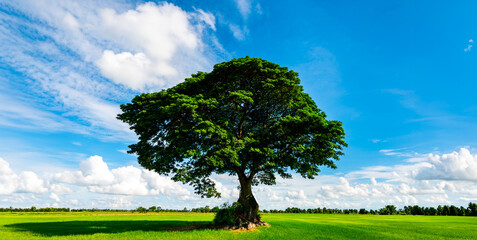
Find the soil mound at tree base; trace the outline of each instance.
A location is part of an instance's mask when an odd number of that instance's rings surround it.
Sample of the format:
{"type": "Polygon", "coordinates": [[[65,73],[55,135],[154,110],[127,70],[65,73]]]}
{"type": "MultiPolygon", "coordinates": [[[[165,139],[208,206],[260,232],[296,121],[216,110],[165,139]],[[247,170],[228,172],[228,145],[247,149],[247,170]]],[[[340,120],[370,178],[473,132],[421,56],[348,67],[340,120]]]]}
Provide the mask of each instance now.
{"type": "Polygon", "coordinates": [[[265,222],[261,221],[257,223],[247,222],[249,223],[244,223],[240,225],[231,226],[227,226],[220,228],[223,229],[227,230],[244,231],[254,230],[258,227],[264,226],[266,227],[270,227],[271,225],[265,222]]]}

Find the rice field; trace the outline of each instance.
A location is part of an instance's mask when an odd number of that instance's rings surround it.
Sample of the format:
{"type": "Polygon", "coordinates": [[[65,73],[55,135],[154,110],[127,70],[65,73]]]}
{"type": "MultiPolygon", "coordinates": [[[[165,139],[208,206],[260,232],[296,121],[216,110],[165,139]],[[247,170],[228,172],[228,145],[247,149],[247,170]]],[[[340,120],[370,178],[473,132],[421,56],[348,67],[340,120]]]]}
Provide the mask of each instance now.
{"type": "Polygon", "coordinates": [[[149,213],[145,214],[129,213],[0,213],[0,239],[144,239],[276,239],[477,239],[477,217],[444,216],[358,215],[330,214],[262,214],[263,219],[272,225],[271,227],[260,227],[253,231],[244,231],[219,230],[207,228],[215,215],[209,213],[149,213]]]}

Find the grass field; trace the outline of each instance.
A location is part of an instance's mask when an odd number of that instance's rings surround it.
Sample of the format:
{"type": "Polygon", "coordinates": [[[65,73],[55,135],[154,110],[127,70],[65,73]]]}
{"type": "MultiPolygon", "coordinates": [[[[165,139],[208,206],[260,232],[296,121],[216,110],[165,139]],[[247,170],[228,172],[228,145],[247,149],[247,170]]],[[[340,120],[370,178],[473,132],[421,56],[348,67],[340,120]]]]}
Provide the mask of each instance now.
{"type": "Polygon", "coordinates": [[[225,230],[193,229],[197,226],[206,226],[213,218],[213,214],[197,213],[163,213],[153,214],[111,213],[0,213],[0,239],[144,239],[246,239],[477,239],[477,217],[431,216],[399,216],[318,214],[264,214],[263,219],[271,224],[271,228],[261,227],[254,231],[242,232],[225,230]]]}

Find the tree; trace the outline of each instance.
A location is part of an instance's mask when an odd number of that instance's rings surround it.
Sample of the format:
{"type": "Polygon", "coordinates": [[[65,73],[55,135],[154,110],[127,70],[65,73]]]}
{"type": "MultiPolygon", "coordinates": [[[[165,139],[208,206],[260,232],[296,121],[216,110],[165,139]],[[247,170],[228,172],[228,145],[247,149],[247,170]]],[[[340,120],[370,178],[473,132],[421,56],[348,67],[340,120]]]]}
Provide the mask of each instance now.
{"type": "Polygon", "coordinates": [[[148,210],[145,208],[141,206],[137,208],[136,211],[140,213],[147,213],[148,210]]]}
{"type": "Polygon", "coordinates": [[[468,206],[469,215],[468,213],[468,215],[473,216],[477,216],[477,204],[475,203],[470,202],[468,206]]]}
{"type": "Polygon", "coordinates": [[[359,214],[368,214],[368,212],[365,208],[361,208],[359,211],[359,214]]]}
{"type": "Polygon", "coordinates": [[[325,113],[318,108],[310,96],[304,92],[297,73],[286,68],[262,59],[245,57],[215,65],[211,73],[199,72],[178,85],[159,92],[141,94],[135,97],[131,103],[121,105],[122,113],[118,115],[119,119],[129,124],[139,137],[139,142],[130,146],[129,154],[137,154],[139,163],[146,168],[162,174],[171,174],[173,180],[190,184],[195,188],[195,192],[203,197],[221,197],[210,177],[211,173],[236,175],[240,183],[240,193],[238,201],[242,206],[236,213],[237,219],[255,223],[261,222],[258,214],[259,206],[252,193],[252,185],[263,184],[272,185],[276,183],[275,173],[284,178],[292,178],[290,171],[294,171],[306,178],[313,179],[320,171],[319,166],[336,167],[334,161],[339,159],[345,145],[342,122],[327,120],[325,113]]]}
{"type": "Polygon", "coordinates": [[[450,211],[450,209],[448,205],[444,205],[442,213],[442,215],[446,215],[445,216],[449,215],[450,211]]]}

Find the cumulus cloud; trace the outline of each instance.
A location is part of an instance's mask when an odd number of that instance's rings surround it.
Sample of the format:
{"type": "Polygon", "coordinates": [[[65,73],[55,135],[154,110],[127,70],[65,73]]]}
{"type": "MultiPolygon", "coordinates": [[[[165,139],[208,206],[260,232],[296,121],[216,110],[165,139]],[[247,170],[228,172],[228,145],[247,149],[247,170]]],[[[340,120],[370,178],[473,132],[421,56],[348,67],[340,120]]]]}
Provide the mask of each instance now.
{"type": "Polygon", "coordinates": [[[164,85],[164,81],[156,78],[154,72],[156,70],[164,76],[168,76],[177,74],[176,70],[168,65],[158,66],[152,66],[151,60],[143,53],[132,54],[129,52],[124,52],[117,54],[109,50],[105,50],[101,58],[97,62],[97,64],[100,68],[103,75],[117,83],[122,84],[136,90],[140,90],[149,85],[164,85]]]}
{"type": "MultiPolygon", "coordinates": [[[[217,191],[221,193],[221,198],[224,199],[230,200],[230,199],[235,201],[239,196],[239,192],[236,187],[226,187],[223,183],[218,181],[215,179],[211,178],[211,180],[215,183],[215,187],[217,190],[217,191]]],[[[215,176],[219,176],[220,178],[220,174],[215,176]]]]}
{"type": "Polygon", "coordinates": [[[287,196],[288,194],[288,197],[295,199],[303,199],[301,200],[307,199],[307,198],[303,190],[298,190],[300,191],[288,191],[287,196]]]}
{"type": "Polygon", "coordinates": [[[7,162],[1,158],[0,159],[0,194],[8,194],[13,193],[16,189],[16,180],[18,176],[12,171],[10,167],[8,162],[7,162]]]}
{"type": "MultiPolygon", "coordinates": [[[[21,92],[25,98],[13,98],[19,101],[13,105],[22,107],[5,106],[0,107],[0,125],[21,128],[31,128],[41,131],[68,131],[117,140],[130,140],[136,138],[127,126],[116,119],[116,115],[120,112],[119,103],[128,101],[139,91],[154,91],[175,85],[191,74],[200,71],[208,71],[217,59],[215,51],[222,49],[212,31],[215,31],[215,18],[212,14],[200,9],[187,12],[170,3],[150,3],[140,4],[134,9],[131,5],[114,1],[58,1],[28,0],[19,2],[7,0],[0,7],[6,11],[0,24],[0,40],[3,46],[0,50],[1,61],[15,71],[20,72],[34,88],[21,92]],[[15,116],[21,116],[21,121],[15,121],[15,116]],[[13,12],[20,14],[7,14],[13,12]]],[[[2,91],[0,98],[11,98],[18,95],[10,85],[17,84],[15,78],[5,77],[4,85],[8,91],[2,91]]]]}
{"type": "Polygon", "coordinates": [[[62,184],[50,184],[49,188],[51,192],[58,194],[68,194],[73,192],[72,189],[62,184]]]}
{"type": "Polygon", "coordinates": [[[165,3],[157,5],[153,3],[146,3],[124,13],[118,13],[111,9],[102,10],[100,14],[105,37],[115,42],[127,51],[116,53],[110,50],[105,50],[97,64],[103,74],[115,82],[136,90],[144,90],[147,86],[159,88],[170,86],[182,80],[184,76],[188,75],[204,67],[203,63],[209,64],[208,59],[203,56],[202,51],[204,47],[200,38],[205,24],[215,30],[215,18],[209,13],[199,10],[195,13],[189,14],[173,4],[165,3]],[[193,25],[190,18],[196,18],[197,25],[193,25]]]}
{"type": "Polygon", "coordinates": [[[109,170],[107,165],[100,156],[92,156],[85,160],[80,163],[80,171],[68,171],[61,173],[55,174],[55,179],[60,182],[75,184],[88,185],[92,184],[97,185],[106,185],[111,184],[114,180],[114,176],[109,170]]]}
{"type": "Polygon", "coordinates": [[[55,180],[60,182],[78,185],[87,187],[89,191],[97,193],[144,196],[149,195],[175,195],[185,200],[191,193],[178,183],[174,182],[170,178],[162,176],[152,171],[132,166],[121,167],[110,170],[107,164],[103,160],[101,156],[92,156],[80,163],[80,169],[76,171],[67,171],[55,174],[55,180]]]}
{"type": "MultiPolygon", "coordinates": [[[[477,183],[471,174],[474,170],[476,157],[467,149],[459,149],[461,151],[445,154],[418,155],[422,159],[417,162],[403,162],[403,164],[391,166],[371,166],[339,176],[333,175],[320,175],[314,180],[303,179],[295,174],[293,179],[277,179],[277,186],[259,186],[253,187],[254,194],[262,209],[282,209],[292,206],[304,208],[328,207],[347,208],[379,208],[387,204],[393,204],[399,207],[417,204],[425,206],[435,206],[441,204],[467,205],[469,199],[477,199],[477,183]]],[[[217,188],[222,194],[222,199],[201,199],[190,192],[190,187],[174,182],[170,178],[136,166],[124,166],[112,168],[99,156],[92,156],[80,162],[78,170],[58,172],[50,179],[43,178],[32,172],[15,173],[4,159],[0,159],[0,194],[6,195],[7,202],[23,202],[31,206],[31,202],[40,202],[71,203],[76,200],[77,206],[104,207],[124,208],[146,204],[159,204],[164,207],[195,207],[207,205],[216,206],[226,201],[235,201],[239,196],[238,183],[235,176],[217,175],[212,176],[217,188]],[[13,193],[18,198],[10,198],[13,193]],[[92,196],[96,196],[92,202],[92,196]]]]}
{"type": "Polygon", "coordinates": [[[269,190],[267,194],[267,199],[270,201],[278,201],[280,202],[284,200],[284,197],[280,196],[277,195],[279,194],[275,191],[271,190],[269,190]]]}
{"type": "Polygon", "coordinates": [[[44,193],[48,191],[47,184],[44,180],[37,176],[34,172],[28,171],[23,171],[19,174],[16,174],[10,167],[8,162],[1,158],[0,159],[0,195],[11,194],[16,192],[29,193],[44,193]]]}
{"type": "Polygon", "coordinates": [[[303,208],[313,207],[366,208],[379,208],[387,204],[391,204],[401,207],[405,205],[414,205],[433,206],[445,204],[466,205],[466,199],[474,199],[477,195],[477,184],[473,173],[477,172],[475,168],[476,156],[471,154],[468,149],[460,149],[460,151],[447,154],[418,154],[410,160],[404,160],[403,164],[388,166],[369,166],[342,176],[322,175],[313,180],[306,180],[296,176],[292,179],[278,182],[277,186],[265,187],[256,192],[256,199],[266,199],[267,208],[285,208],[289,206],[299,206],[303,208]],[[301,190],[290,190],[297,187],[301,190]]]}
{"type": "Polygon", "coordinates": [[[468,149],[461,148],[459,152],[451,152],[453,153],[439,155],[435,154],[428,154],[427,161],[428,165],[421,168],[415,177],[418,179],[427,179],[450,180],[464,180],[477,181],[477,155],[472,155],[468,149]]]}

